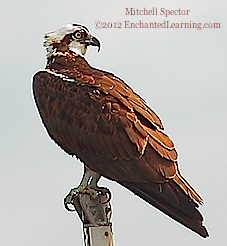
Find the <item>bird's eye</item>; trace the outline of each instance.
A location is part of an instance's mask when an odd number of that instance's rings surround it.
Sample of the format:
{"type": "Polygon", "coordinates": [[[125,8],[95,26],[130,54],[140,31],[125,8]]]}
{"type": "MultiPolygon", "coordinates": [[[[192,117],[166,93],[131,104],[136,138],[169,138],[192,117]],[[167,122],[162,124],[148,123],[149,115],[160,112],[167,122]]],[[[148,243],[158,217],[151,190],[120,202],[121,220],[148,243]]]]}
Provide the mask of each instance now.
{"type": "Polygon", "coordinates": [[[76,32],[75,35],[75,37],[79,39],[80,37],[81,39],[81,33],[80,32],[76,32]]]}

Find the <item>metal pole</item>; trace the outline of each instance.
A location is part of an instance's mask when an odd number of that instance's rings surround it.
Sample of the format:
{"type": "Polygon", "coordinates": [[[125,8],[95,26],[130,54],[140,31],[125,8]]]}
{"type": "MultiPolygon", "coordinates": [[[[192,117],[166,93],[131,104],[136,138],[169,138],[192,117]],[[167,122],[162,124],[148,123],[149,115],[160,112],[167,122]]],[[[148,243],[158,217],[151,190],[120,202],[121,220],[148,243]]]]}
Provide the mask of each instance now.
{"type": "Polygon", "coordinates": [[[106,195],[99,195],[94,199],[89,193],[83,193],[85,194],[80,194],[74,198],[73,203],[74,206],[83,224],[83,229],[85,246],[113,246],[112,229],[112,225],[110,221],[111,213],[111,207],[109,202],[110,201],[106,202],[108,198],[106,195]]]}

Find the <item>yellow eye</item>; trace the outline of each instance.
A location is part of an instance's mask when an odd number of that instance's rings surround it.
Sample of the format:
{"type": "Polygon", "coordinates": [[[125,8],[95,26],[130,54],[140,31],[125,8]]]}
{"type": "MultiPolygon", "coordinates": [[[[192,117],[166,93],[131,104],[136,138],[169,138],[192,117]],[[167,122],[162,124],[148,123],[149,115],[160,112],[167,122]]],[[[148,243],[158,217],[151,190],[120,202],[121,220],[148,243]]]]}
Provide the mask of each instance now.
{"type": "Polygon", "coordinates": [[[75,37],[79,39],[80,37],[81,39],[81,33],[80,32],[76,32],[75,35],[75,37]]]}

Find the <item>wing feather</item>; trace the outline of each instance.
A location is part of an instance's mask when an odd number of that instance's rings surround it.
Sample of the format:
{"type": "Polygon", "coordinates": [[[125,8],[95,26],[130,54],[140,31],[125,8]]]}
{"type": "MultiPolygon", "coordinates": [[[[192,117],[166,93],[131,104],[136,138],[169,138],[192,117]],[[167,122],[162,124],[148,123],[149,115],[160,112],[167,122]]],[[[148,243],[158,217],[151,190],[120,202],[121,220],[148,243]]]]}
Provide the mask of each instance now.
{"type": "MultiPolygon", "coordinates": [[[[154,148],[160,156],[172,161],[176,161],[177,155],[173,143],[166,134],[165,134],[158,128],[153,125],[149,128],[142,118],[141,113],[137,116],[137,110],[133,111],[133,108],[129,109],[119,98],[113,97],[114,93],[110,94],[106,94],[102,91],[94,87],[72,83],[65,82],[61,78],[47,72],[41,72],[36,75],[42,83],[34,83],[36,92],[37,104],[41,111],[41,116],[45,115],[45,119],[52,118],[44,123],[47,129],[51,129],[51,135],[55,140],[66,152],[71,152],[73,148],[71,145],[75,144],[75,149],[84,149],[92,151],[102,156],[106,156],[112,159],[140,159],[144,154],[148,144],[154,148]],[[98,147],[92,147],[88,139],[91,135],[95,145],[102,146],[101,143],[105,142],[104,148],[98,147]],[[69,127],[62,127],[62,124],[67,125],[69,127]],[[66,138],[70,135],[70,140],[66,138]],[[54,79],[57,82],[53,83],[54,79]]],[[[122,94],[125,93],[125,96],[129,96],[133,91],[124,85],[117,80],[113,80],[118,82],[122,94]]],[[[110,77],[105,82],[110,88],[110,77]]],[[[136,100],[143,105],[141,100],[135,95],[136,100]]]]}
{"type": "MultiPolygon", "coordinates": [[[[117,98],[113,96],[115,93],[107,94],[95,87],[83,85],[75,83],[69,83],[51,73],[45,72],[40,72],[35,76],[34,81],[38,78],[38,82],[34,84],[35,95],[40,113],[44,123],[47,129],[51,129],[50,135],[66,152],[72,153],[74,148],[75,155],[78,148],[81,151],[86,150],[101,156],[105,156],[111,159],[123,159],[128,160],[133,159],[138,160],[145,154],[148,143],[161,157],[174,162],[169,162],[173,167],[177,158],[177,154],[174,148],[172,141],[158,128],[153,125],[149,128],[146,122],[142,121],[141,114],[137,117],[137,111],[128,107],[120,100],[122,96],[117,98]],[[52,96],[56,99],[51,99],[51,103],[49,103],[52,96]]],[[[132,91],[124,84],[119,80],[115,78],[114,83],[117,81],[119,89],[125,95],[124,100],[128,96],[143,105],[143,101],[139,99],[137,95],[133,96],[132,91]]],[[[110,78],[103,80],[111,88],[110,78]]],[[[154,165],[158,160],[155,162],[150,161],[149,165],[154,165]]],[[[163,177],[158,178],[159,174],[157,174],[157,181],[163,179],[163,177]]],[[[156,167],[158,173],[161,171],[156,167]]],[[[144,111],[147,106],[144,105],[144,111]]]]}
{"type": "Polygon", "coordinates": [[[187,196],[183,192],[171,179],[170,182],[162,184],[162,188],[159,187],[158,184],[154,184],[150,185],[142,183],[138,183],[134,184],[125,182],[120,183],[126,187],[130,190],[135,194],[142,198],[150,204],[157,208],[172,218],[189,228],[203,237],[207,237],[208,233],[206,229],[202,223],[203,219],[201,215],[197,209],[197,205],[187,196]]]}

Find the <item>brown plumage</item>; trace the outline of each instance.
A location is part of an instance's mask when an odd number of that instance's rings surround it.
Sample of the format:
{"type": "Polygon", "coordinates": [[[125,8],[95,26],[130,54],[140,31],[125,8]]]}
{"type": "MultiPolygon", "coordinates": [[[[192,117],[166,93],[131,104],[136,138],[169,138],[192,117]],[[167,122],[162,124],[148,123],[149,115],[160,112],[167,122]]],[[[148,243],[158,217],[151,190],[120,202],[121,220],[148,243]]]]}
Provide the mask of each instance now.
{"type": "MultiPolygon", "coordinates": [[[[163,131],[163,126],[160,119],[133,90],[120,79],[112,74],[91,67],[80,53],[78,54],[70,48],[71,32],[67,31],[65,36],[61,33],[62,38],[51,36],[46,36],[48,49],[52,49],[48,56],[46,69],[35,74],[33,81],[33,88],[35,101],[42,121],[46,128],[49,135],[65,152],[78,158],[90,168],[105,177],[115,181],[124,186],[146,201],[182,224],[204,237],[209,236],[202,222],[202,217],[197,209],[198,205],[194,201],[202,204],[202,199],[180,174],[177,163],[177,153],[171,140],[163,131]]],[[[76,41],[81,44],[86,43],[85,48],[89,45],[87,40],[92,39],[86,27],[80,26],[82,34],[76,41]],[[85,38],[81,42],[81,36],[85,38]]],[[[100,46],[95,38],[90,45],[100,46]]],[[[73,34],[78,36],[78,29],[73,34]]]]}

